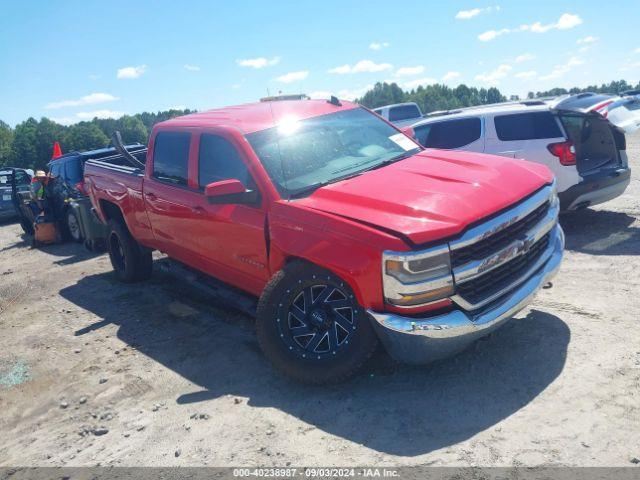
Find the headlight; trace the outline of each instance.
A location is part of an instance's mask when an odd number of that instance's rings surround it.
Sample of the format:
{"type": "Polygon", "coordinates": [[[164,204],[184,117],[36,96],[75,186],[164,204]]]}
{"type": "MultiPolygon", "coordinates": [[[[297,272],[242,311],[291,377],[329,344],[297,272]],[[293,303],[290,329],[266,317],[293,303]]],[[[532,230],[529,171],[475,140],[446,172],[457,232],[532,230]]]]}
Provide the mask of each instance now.
{"type": "Polygon", "coordinates": [[[383,282],[385,301],[399,307],[409,307],[423,305],[446,298],[454,293],[453,280],[451,270],[449,249],[447,245],[418,252],[383,252],[383,282]]]}

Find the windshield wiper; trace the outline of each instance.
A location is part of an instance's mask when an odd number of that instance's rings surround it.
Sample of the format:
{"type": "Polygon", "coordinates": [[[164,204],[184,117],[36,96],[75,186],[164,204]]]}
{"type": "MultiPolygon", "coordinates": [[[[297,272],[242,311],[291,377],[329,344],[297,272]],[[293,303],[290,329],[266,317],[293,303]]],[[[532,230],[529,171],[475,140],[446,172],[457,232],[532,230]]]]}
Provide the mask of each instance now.
{"type": "Polygon", "coordinates": [[[358,173],[361,173],[381,168],[396,162],[403,160],[412,156],[415,154],[414,149],[403,153],[389,159],[384,160],[381,162],[371,167],[361,171],[358,173]]]}
{"type": "Polygon", "coordinates": [[[315,183],[296,189],[289,191],[289,199],[295,198],[299,198],[307,196],[312,193],[319,188],[327,184],[329,182],[315,182],[315,183]]]}

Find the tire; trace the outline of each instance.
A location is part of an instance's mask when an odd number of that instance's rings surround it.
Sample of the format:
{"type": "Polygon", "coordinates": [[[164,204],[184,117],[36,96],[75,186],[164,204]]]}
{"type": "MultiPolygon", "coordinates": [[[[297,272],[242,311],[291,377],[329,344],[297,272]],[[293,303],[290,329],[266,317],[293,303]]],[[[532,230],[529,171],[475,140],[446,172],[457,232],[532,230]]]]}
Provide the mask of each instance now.
{"type": "Polygon", "coordinates": [[[349,285],[331,272],[305,262],[294,262],[287,265],[270,280],[259,300],[256,323],[258,341],[265,355],[279,372],[302,383],[321,385],[342,382],[357,374],[373,355],[378,345],[377,337],[365,311],[357,302],[349,285]]]}
{"type": "Polygon", "coordinates": [[[82,243],[84,239],[81,231],[79,219],[78,219],[77,215],[73,209],[69,208],[65,214],[65,229],[68,236],[71,240],[77,243],[82,243]]]}
{"type": "Polygon", "coordinates": [[[31,236],[35,234],[33,224],[26,219],[21,217],[20,222],[21,228],[22,228],[25,234],[31,236]]]}
{"type": "Polygon", "coordinates": [[[126,283],[130,283],[145,280],[150,277],[152,270],[152,260],[151,251],[139,245],[131,235],[127,228],[122,221],[116,220],[109,221],[110,231],[107,241],[110,260],[116,274],[119,280],[126,283]]]}

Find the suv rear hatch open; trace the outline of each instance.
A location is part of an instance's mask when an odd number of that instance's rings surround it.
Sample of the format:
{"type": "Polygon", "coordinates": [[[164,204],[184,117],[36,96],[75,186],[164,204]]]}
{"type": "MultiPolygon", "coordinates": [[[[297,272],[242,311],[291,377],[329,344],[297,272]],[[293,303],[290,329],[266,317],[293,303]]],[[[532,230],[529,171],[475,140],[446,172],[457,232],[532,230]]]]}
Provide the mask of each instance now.
{"type": "Polygon", "coordinates": [[[582,176],[601,170],[615,169],[627,167],[625,132],[634,131],[630,126],[636,122],[640,128],[640,103],[637,98],[630,98],[588,93],[559,98],[552,106],[552,110],[558,115],[569,138],[575,146],[576,164],[578,173],[582,176]],[[630,117],[638,117],[634,122],[630,117]],[[612,122],[616,118],[619,122],[612,122]],[[628,127],[623,128],[622,123],[628,127]]]}

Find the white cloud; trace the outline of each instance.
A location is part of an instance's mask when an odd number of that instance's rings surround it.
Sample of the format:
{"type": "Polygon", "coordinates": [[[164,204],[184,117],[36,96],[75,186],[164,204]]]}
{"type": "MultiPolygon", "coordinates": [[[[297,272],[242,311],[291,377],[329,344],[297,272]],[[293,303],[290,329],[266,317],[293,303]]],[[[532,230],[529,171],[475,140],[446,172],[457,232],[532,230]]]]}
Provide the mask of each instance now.
{"type": "Polygon", "coordinates": [[[478,39],[483,42],[487,42],[492,40],[502,35],[507,34],[511,32],[511,30],[506,28],[504,28],[500,30],[491,30],[484,32],[479,35],[478,34],[478,39]]]}
{"type": "Polygon", "coordinates": [[[394,67],[388,63],[376,63],[370,60],[362,60],[353,65],[347,64],[337,67],[328,70],[328,73],[337,74],[349,74],[366,72],[371,73],[379,72],[391,69],[394,67]]]}
{"type": "Polygon", "coordinates": [[[638,48],[636,48],[633,53],[638,54],[640,54],[640,47],[638,48]]]}
{"type": "Polygon", "coordinates": [[[442,81],[446,82],[454,79],[460,77],[460,73],[456,71],[449,71],[442,77],[442,81]]]}
{"type": "Polygon", "coordinates": [[[540,80],[548,80],[555,79],[559,78],[563,76],[574,68],[583,64],[584,64],[584,60],[577,57],[572,57],[564,64],[556,65],[552,71],[548,74],[543,76],[539,76],[540,80]]]}
{"type": "Polygon", "coordinates": [[[490,72],[485,72],[481,74],[476,75],[475,78],[477,80],[491,85],[495,85],[499,84],[501,79],[507,76],[512,69],[511,65],[505,64],[501,64],[494,70],[490,72]]]}
{"type": "Polygon", "coordinates": [[[535,56],[529,53],[525,53],[525,54],[520,55],[515,58],[515,62],[519,63],[527,61],[530,61],[536,58],[535,56]]]}
{"type": "Polygon", "coordinates": [[[310,71],[304,70],[300,71],[291,72],[281,76],[277,77],[275,80],[279,82],[286,83],[291,83],[303,80],[307,78],[310,71]]]}
{"type": "Polygon", "coordinates": [[[56,123],[63,125],[70,125],[79,121],[78,119],[71,117],[52,117],[49,119],[56,123]]]}
{"type": "Polygon", "coordinates": [[[147,67],[146,65],[141,65],[139,66],[127,67],[121,68],[117,70],[117,79],[134,79],[138,78],[146,71],[147,67]]]}
{"type": "Polygon", "coordinates": [[[411,76],[420,74],[425,70],[424,66],[418,65],[420,66],[408,67],[404,67],[398,68],[394,74],[395,77],[411,76]]]}
{"type": "Polygon", "coordinates": [[[629,62],[619,68],[620,73],[621,72],[626,72],[632,70],[640,69],[640,62],[635,62],[627,61],[629,62]]]}
{"type": "Polygon", "coordinates": [[[336,92],[324,91],[315,91],[310,93],[309,97],[313,99],[327,99],[334,95],[341,99],[351,101],[364,95],[368,90],[373,89],[374,85],[368,85],[364,86],[351,89],[342,89],[336,92]]]}
{"type": "Polygon", "coordinates": [[[489,30],[477,36],[480,41],[487,42],[492,40],[499,36],[516,32],[522,32],[545,33],[551,30],[564,30],[573,28],[583,23],[583,21],[579,15],[573,14],[563,13],[556,22],[548,24],[543,24],[540,22],[535,22],[531,24],[523,24],[516,28],[505,28],[498,30],[489,30]]]}
{"type": "Polygon", "coordinates": [[[74,116],[56,117],[52,117],[51,120],[57,123],[64,125],[71,125],[77,123],[81,121],[87,121],[97,117],[98,118],[119,118],[127,114],[126,112],[103,109],[103,110],[90,111],[84,112],[77,112],[74,116]]]}
{"type": "Polygon", "coordinates": [[[429,77],[424,77],[426,78],[421,78],[401,83],[400,86],[406,89],[414,89],[420,86],[424,86],[437,83],[437,79],[429,77]]]}
{"type": "Polygon", "coordinates": [[[200,71],[200,67],[196,65],[186,64],[185,63],[184,68],[186,70],[195,72],[200,71]]]}
{"type": "Polygon", "coordinates": [[[389,47],[389,43],[387,42],[372,42],[369,46],[370,49],[373,50],[377,51],[382,49],[385,48],[389,47]]]}
{"type": "Polygon", "coordinates": [[[501,6],[490,7],[492,6],[484,8],[475,8],[468,10],[464,10],[458,11],[456,15],[455,14],[455,19],[462,20],[467,20],[477,16],[483,13],[488,13],[494,10],[499,11],[501,6]]]}
{"type": "Polygon", "coordinates": [[[77,112],[76,117],[80,120],[90,120],[94,118],[118,118],[126,114],[125,112],[119,111],[108,110],[100,110],[85,112],[77,112]]]}
{"type": "Polygon", "coordinates": [[[599,39],[598,37],[590,36],[586,36],[586,37],[578,39],[576,43],[579,44],[589,44],[596,43],[599,39]]]}
{"type": "Polygon", "coordinates": [[[56,109],[68,107],[74,107],[95,104],[109,102],[118,100],[118,98],[110,94],[104,93],[92,93],[75,100],[66,100],[49,103],[43,108],[48,109],[56,109]]]}
{"type": "Polygon", "coordinates": [[[531,71],[526,71],[517,73],[514,75],[516,78],[525,79],[530,79],[536,76],[537,72],[533,70],[529,70],[531,71]]]}
{"type": "Polygon", "coordinates": [[[275,66],[281,61],[281,57],[277,56],[270,59],[264,57],[260,57],[249,59],[239,59],[235,62],[240,66],[244,67],[248,67],[256,69],[260,69],[266,67],[275,66]]]}

